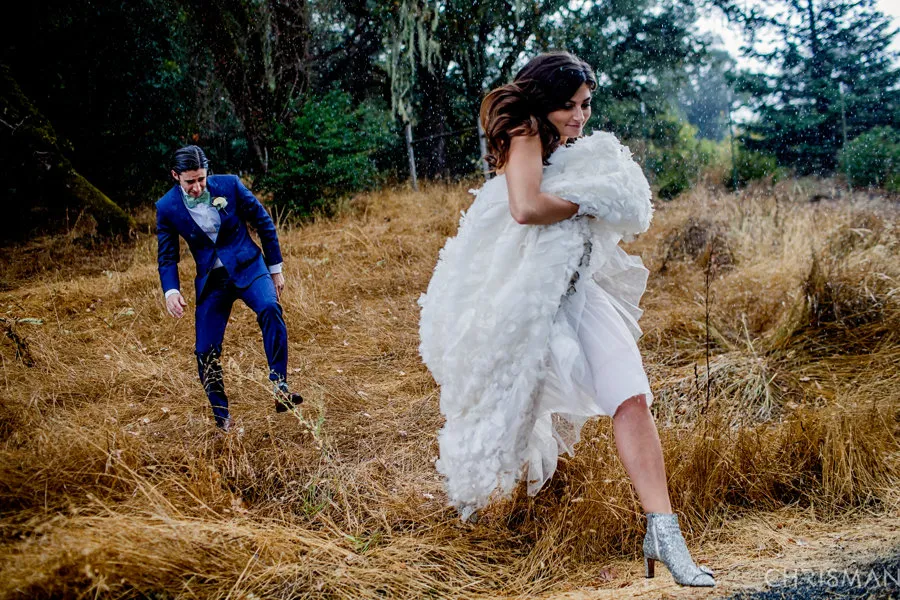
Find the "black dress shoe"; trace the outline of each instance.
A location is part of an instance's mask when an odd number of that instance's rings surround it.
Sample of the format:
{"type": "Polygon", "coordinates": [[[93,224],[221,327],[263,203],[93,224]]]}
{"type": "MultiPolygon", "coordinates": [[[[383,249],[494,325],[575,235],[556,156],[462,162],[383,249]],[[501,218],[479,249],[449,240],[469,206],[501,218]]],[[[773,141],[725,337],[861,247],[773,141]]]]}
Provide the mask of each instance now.
{"type": "Polygon", "coordinates": [[[287,393],[284,397],[276,398],[275,407],[276,412],[281,413],[290,410],[304,401],[301,395],[297,393],[287,393]]]}
{"type": "Polygon", "coordinates": [[[302,396],[298,393],[294,393],[289,391],[286,383],[283,382],[276,384],[274,392],[275,396],[275,409],[277,413],[282,413],[292,409],[303,402],[302,396]]]}

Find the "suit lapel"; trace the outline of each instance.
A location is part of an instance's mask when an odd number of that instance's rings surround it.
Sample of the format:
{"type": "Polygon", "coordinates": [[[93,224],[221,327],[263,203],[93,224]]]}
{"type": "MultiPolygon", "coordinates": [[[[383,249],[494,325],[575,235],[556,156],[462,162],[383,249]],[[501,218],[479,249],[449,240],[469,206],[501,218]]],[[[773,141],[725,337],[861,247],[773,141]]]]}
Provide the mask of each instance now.
{"type": "Polygon", "coordinates": [[[236,213],[236,200],[228,196],[217,184],[215,176],[208,178],[207,189],[209,190],[212,200],[220,196],[226,199],[227,204],[224,209],[218,210],[220,220],[220,234],[224,229],[233,227],[232,218],[236,213]]]}
{"type": "Polygon", "coordinates": [[[226,207],[220,210],[219,211],[220,219],[224,222],[225,218],[233,215],[235,206],[233,200],[225,195],[220,189],[216,181],[215,176],[212,176],[208,179],[207,188],[212,199],[220,196],[226,199],[227,203],[226,207]]]}

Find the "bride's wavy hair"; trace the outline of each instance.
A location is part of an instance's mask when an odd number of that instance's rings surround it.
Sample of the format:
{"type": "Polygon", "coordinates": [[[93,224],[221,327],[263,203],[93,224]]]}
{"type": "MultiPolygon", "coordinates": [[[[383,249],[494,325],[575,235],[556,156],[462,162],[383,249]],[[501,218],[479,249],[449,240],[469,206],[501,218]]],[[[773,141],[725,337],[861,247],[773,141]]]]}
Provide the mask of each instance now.
{"type": "Polygon", "coordinates": [[[560,142],[559,132],[547,117],[549,113],[562,108],[571,99],[583,83],[592,90],[596,89],[597,81],[591,67],[584,61],[567,52],[557,51],[539,55],[531,60],[517,74],[512,83],[496,88],[487,94],[481,105],[480,118],[486,136],[487,150],[486,160],[494,171],[501,168],[508,162],[511,137],[538,135],[542,144],[544,164],[560,142]]]}

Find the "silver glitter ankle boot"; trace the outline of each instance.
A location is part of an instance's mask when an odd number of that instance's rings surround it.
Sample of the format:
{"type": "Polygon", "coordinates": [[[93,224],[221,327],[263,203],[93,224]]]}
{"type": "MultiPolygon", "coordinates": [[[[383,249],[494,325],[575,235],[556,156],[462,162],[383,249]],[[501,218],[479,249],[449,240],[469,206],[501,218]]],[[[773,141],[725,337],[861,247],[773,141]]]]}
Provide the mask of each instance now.
{"type": "Polygon", "coordinates": [[[660,561],[664,563],[678,584],[687,586],[704,587],[711,587],[715,585],[712,571],[704,567],[698,567],[692,559],[682,536],[676,514],[647,513],[647,530],[643,544],[643,549],[645,565],[645,577],[650,578],[654,577],[655,561],[660,561]]]}

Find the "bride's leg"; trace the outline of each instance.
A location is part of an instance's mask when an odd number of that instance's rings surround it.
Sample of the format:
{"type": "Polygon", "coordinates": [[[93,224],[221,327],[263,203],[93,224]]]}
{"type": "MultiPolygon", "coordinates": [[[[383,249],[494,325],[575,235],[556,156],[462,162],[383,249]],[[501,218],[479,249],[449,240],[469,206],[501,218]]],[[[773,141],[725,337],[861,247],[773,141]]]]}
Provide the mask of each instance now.
{"type": "Polygon", "coordinates": [[[647,404],[645,396],[641,394],[630,398],[620,405],[613,418],[614,435],[619,456],[635,488],[645,513],[672,513],[667,487],[665,468],[661,446],[656,426],[647,404]]]}
{"type": "Polygon", "coordinates": [[[697,566],[692,559],[683,539],[676,515],[672,514],[667,488],[664,462],[658,433],[644,395],[637,395],[625,401],[617,410],[613,418],[615,438],[619,455],[636,490],[647,517],[647,532],[643,542],[646,576],[653,577],[655,561],[661,561],[666,565],[678,584],[692,586],[713,586],[715,582],[709,569],[697,566]]]}

